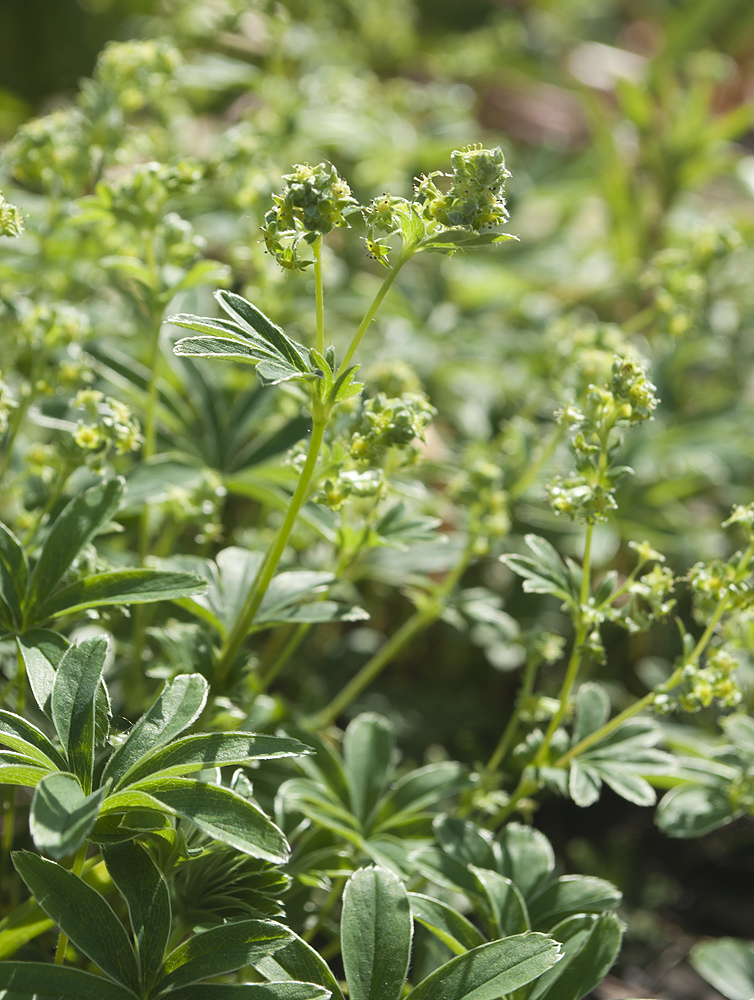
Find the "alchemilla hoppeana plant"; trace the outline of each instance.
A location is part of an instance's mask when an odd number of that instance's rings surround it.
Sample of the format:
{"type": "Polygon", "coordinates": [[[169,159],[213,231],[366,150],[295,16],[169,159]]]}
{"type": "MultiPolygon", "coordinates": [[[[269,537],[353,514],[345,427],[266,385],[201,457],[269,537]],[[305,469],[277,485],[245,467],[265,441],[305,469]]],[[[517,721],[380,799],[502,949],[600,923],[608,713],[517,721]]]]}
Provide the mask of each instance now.
{"type": "MultiPolygon", "coordinates": [[[[270,45],[282,45],[265,84],[234,67],[265,113],[217,130],[211,151],[189,128],[206,67],[186,37],[110,44],[71,105],[23,124],[4,150],[0,215],[0,782],[2,786],[0,995],[15,998],[338,1000],[581,1000],[613,967],[630,915],[618,887],[594,871],[574,875],[537,825],[540,806],[565,799],[586,810],[607,794],[655,811],[658,827],[670,837],[699,837],[754,813],[750,668],[754,561],[754,501],[744,473],[726,490],[722,472],[700,502],[711,545],[673,526],[690,523],[701,471],[684,429],[697,418],[683,381],[706,351],[702,332],[719,283],[735,283],[747,239],[722,225],[677,234],[670,209],[694,179],[642,160],[652,211],[630,226],[615,186],[604,194],[613,276],[603,289],[563,292],[559,309],[526,273],[527,241],[507,231],[506,187],[517,183],[493,140],[454,148],[444,170],[418,145],[399,169],[366,143],[363,158],[287,131],[295,102],[284,81],[285,17],[265,13],[270,45]]],[[[728,997],[744,996],[720,965],[745,961],[746,943],[700,945],[692,961],[728,997]]],[[[628,93],[625,114],[654,99],[670,155],[680,141],[659,106],[677,91],[628,93]]],[[[719,126],[689,152],[701,176],[722,142],[719,126]]],[[[602,153],[617,178],[623,154],[603,138],[602,153]]],[[[710,115],[711,93],[696,88],[699,116],[710,115]]],[[[740,286],[726,298],[743,314],[749,301],[740,286]]]]}

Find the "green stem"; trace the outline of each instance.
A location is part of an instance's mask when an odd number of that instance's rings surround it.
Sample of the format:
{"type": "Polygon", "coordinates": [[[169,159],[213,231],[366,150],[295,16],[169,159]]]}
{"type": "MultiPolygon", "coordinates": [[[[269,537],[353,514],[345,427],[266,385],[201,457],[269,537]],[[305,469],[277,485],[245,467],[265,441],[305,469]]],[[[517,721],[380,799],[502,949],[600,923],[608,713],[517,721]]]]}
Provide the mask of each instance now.
{"type": "Polygon", "coordinates": [[[290,502],[285,517],[248,593],[241,612],[222,649],[216,665],[215,682],[220,685],[226,678],[232,664],[236,657],[273,578],[276,569],[285,549],[300,509],[306,499],[316,466],[328,419],[327,414],[314,417],[306,460],[290,502]]]}
{"type": "Polygon", "coordinates": [[[340,898],[346,881],[345,877],[340,877],[334,880],[330,893],[320,908],[316,923],[302,935],[302,939],[307,942],[311,942],[323,925],[326,918],[340,898]]]}
{"type": "Polygon", "coordinates": [[[407,256],[402,252],[380,286],[372,302],[364,316],[348,348],[338,371],[338,376],[347,369],[364,335],[389,289],[402,267],[410,257],[410,252],[407,256]]]}
{"type": "Polygon", "coordinates": [[[254,693],[255,697],[266,692],[273,682],[277,678],[300,645],[312,627],[312,623],[301,623],[295,628],[271,665],[264,673],[258,681],[254,693]]]}
{"type": "MultiPolygon", "coordinates": [[[[86,840],[75,856],[72,868],[73,875],[81,876],[87,852],[88,845],[86,840]]],[[[58,941],[55,956],[55,964],[63,964],[68,941],[68,937],[61,931],[58,941]]]]}
{"type": "Polygon", "coordinates": [[[520,692],[518,696],[516,706],[490,759],[484,770],[484,775],[489,778],[496,772],[504,759],[517,732],[521,714],[524,706],[533,691],[537,671],[540,661],[533,656],[526,664],[520,692]]]}
{"type": "Polygon", "coordinates": [[[582,566],[582,582],[576,632],[567,670],[559,695],[559,706],[551,720],[542,743],[534,759],[534,766],[541,766],[546,759],[552,739],[568,711],[570,695],[581,665],[583,644],[588,633],[588,623],[585,614],[590,591],[590,574],[591,552],[594,524],[590,521],[587,526],[584,555],[582,566]]]}
{"type": "Polygon", "coordinates": [[[472,543],[470,542],[458,564],[447,575],[431,603],[427,606],[416,610],[338,694],[312,721],[315,728],[324,728],[332,723],[358,695],[375,680],[382,671],[412,639],[439,619],[445,607],[446,600],[455,588],[468,565],[472,554],[472,543]]]}
{"type": "Polygon", "coordinates": [[[322,271],[322,237],[318,236],[313,245],[315,289],[316,305],[316,348],[320,355],[324,355],[325,347],[324,324],[324,291],[322,271]]]}
{"type": "Polygon", "coordinates": [[[0,467],[0,485],[10,467],[13,447],[15,440],[23,421],[23,419],[32,402],[32,396],[30,392],[30,395],[22,400],[15,409],[9,423],[10,423],[5,439],[4,448],[5,453],[2,464],[0,467]]]}
{"type": "Polygon", "coordinates": [[[552,431],[548,440],[528,466],[526,470],[510,489],[509,494],[512,499],[518,499],[525,491],[536,479],[543,468],[553,455],[566,430],[562,424],[558,424],[552,431]]]}

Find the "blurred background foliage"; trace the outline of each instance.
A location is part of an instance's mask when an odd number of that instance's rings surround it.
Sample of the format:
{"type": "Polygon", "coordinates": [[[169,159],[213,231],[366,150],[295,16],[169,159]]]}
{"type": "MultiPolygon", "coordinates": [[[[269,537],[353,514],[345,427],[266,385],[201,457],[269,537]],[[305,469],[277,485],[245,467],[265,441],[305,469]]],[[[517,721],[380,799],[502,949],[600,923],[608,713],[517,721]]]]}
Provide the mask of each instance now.
{"type": "MultiPolygon", "coordinates": [[[[27,234],[0,264],[5,334],[20,317],[47,330],[38,425],[20,430],[37,449],[50,446],[61,420],[75,427],[70,395],[88,380],[65,367],[59,344],[84,343],[96,386],[141,410],[151,367],[156,362],[174,417],[158,419],[147,464],[123,450],[107,459],[130,478],[132,503],[122,521],[133,536],[146,498],[157,496],[150,523],[155,552],[213,555],[225,544],[255,544],[266,536],[255,519],[286,483],[279,456],[301,434],[296,398],[248,389],[246,374],[229,368],[195,371],[169,354],[169,334],[150,333],[166,311],[207,309],[212,284],[230,282],[301,340],[314,330],[307,277],[275,271],[258,240],[262,216],[290,163],[331,159],[363,200],[384,192],[407,195],[412,177],[445,164],[451,149],[475,141],[502,145],[509,168],[510,228],[522,242],[466,258],[414,262],[361,354],[371,381],[389,393],[414,386],[415,372],[439,412],[425,446],[422,489],[404,482],[405,502],[453,532],[463,520],[449,484],[459,464],[491,461],[504,470],[512,534],[491,551],[521,551],[525,532],[547,535],[565,553],[578,556],[581,533],[545,503],[543,481],[569,465],[552,413],[584,390],[627,339],[648,361],[662,401],[652,422],[630,433],[624,460],[637,471],[619,490],[619,511],[598,533],[596,559],[626,573],[632,564],[627,542],[647,538],[681,575],[697,560],[727,556],[733,543],[720,526],[733,504],[752,502],[754,393],[754,5],[745,0],[204,0],[0,0],[0,137],[5,140],[2,192],[27,215],[27,234]],[[64,302],[84,318],[74,323],[32,315],[32,304],[64,302]],[[104,47],[133,39],[159,39],[151,52],[104,47]],[[249,418],[240,429],[234,403],[244,391],[249,418]],[[155,159],[174,171],[152,176],[144,165],[155,159]],[[144,232],[159,232],[157,243],[144,256],[144,232]],[[184,281],[199,257],[202,274],[184,281]]],[[[531,636],[566,628],[556,602],[524,594],[503,564],[489,558],[466,574],[466,597],[439,624],[418,638],[354,707],[390,715],[405,751],[419,762],[448,754],[466,761],[487,760],[508,715],[531,636]]],[[[648,953],[660,955],[653,985],[672,969],[690,933],[754,935],[754,917],[741,889],[754,874],[752,824],[737,823],[702,841],[682,844],[658,839],[649,815],[608,795],[588,812],[560,802],[545,805],[538,820],[574,869],[611,878],[623,889],[633,916],[622,970],[640,984],[648,953]]],[[[272,691],[256,700],[264,723],[283,715],[287,699],[314,710],[337,690],[409,613],[402,590],[415,572],[442,573],[458,548],[427,543],[373,551],[348,581],[372,616],[368,623],[314,630],[272,691]]],[[[607,664],[593,668],[611,688],[616,709],[668,676],[679,644],[672,625],[637,637],[607,632],[607,664]]],[[[9,476],[0,506],[3,520],[27,530],[77,488],[72,456],[59,449],[9,476]],[[44,465],[54,461],[68,471],[57,497],[44,465]]],[[[359,316],[379,280],[354,233],[341,231],[327,253],[328,323],[335,335],[359,316]]],[[[180,630],[147,641],[153,677],[169,675],[187,648],[180,630]]],[[[735,639],[750,708],[754,690],[754,630],[741,625],[735,639]]],[[[295,542],[300,558],[313,570],[326,562],[323,537],[304,523],[295,542]]],[[[562,662],[544,665],[545,682],[557,692],[562,662]]],[[[18,373],[27,379],[34,366],[16,342],[18,373]]],[[[259,644],[262,663],[274,661],[277,649],[259,644]]],[[[681,591],[678,610],[688,618],[689,602],[681,591]]],[[[126,559],[114,540],[109,558],[126,559]]]]}

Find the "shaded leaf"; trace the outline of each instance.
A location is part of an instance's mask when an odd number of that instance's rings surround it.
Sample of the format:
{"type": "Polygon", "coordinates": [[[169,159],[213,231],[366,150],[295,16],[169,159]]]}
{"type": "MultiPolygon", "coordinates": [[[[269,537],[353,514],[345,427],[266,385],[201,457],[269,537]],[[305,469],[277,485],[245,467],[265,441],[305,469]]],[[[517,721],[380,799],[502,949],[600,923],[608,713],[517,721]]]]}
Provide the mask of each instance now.
{"type": "Polygon", "coordinates": [[[89,576],[57,592],[39,608],[40,619],[72,613],[87,608],[118,604],[139,604],[187,597],[202,589],[205,585],[197,577],[184,573],[175,573],[154,569],[134,569],[113,571],[89,576]]]}
{"type": "Polygon", "coordinates": [[[433,898],[415,893],[409,893],[409,900],[413,917],[426,927],[456,954],[461,954],[484,943],[484,938],[474,925],[455,909],[447,904],[433,898]]]}
{"type": "Polygon", "coordinates": [[[38,850],[57,860],[77,852],[94,826],[107,789],[102,787],[89,795],[85,794],[78,779],[72,774],[56,772],[47,775],[37,784],[32,802],[29,824],[31,835],[38,850]]]}
{"type": "Polygon", "coordinates": [[[95,704],[102,677],[108,645],[106,637],[96,637],[71,646],[62,657],[55,676],[51,701],[52,716],[60,741],[66,750],[69,766],[80,780],[85,792],[89,792],[91,788],[95,737],[95,704]]]}
{"type": "Polygon", "coordinates": [[[362,868],[350,878],[344,891],[341,924],[341,949],[350,1000],[399,1000],[408,971],[413,928],[408,897],[401,881],[392,873],[380,868],[362,868]]]}
{"type": "Polygon", "coordinates": [[[56,864],[31,853],[18,851],[13,854],[14,865],[40,906],[68,937],[75,946],[106,974],[129,988],[138,991],[139,975],[135,956],[126,932],[110,906],[98,893],[83,882],[79,877],[56,864]]]}

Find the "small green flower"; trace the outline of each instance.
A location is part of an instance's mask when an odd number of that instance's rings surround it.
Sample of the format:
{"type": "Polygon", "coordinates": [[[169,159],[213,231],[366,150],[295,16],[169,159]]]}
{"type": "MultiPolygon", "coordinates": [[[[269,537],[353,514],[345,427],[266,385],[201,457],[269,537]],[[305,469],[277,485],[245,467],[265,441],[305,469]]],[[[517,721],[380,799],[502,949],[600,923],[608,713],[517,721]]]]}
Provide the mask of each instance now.
{"type": "Polygon", "coordinates": [[[511,173],[506,169],[502,150],[498,147],[487,149],[478,144],[454,151],[451,155],[452,174],[445,174],[439,171],[421,177],[415,189],[415,201],[419,204],[424,220],[438,222],[445,227],[459,227],[475,231],[500,225],[507,221],[508,214],[503,196],[505,182],[511,173]],[[450,180],[447,192],[443,193],[436,183],[437,178],[450,180]]]}
{"type": "Polygon", "coordinates": [[[23,224],[20,211],[6,200],[0,191],[0,237],[5,236],[16,237],[20,236],[23,229],[23,224]]]}

